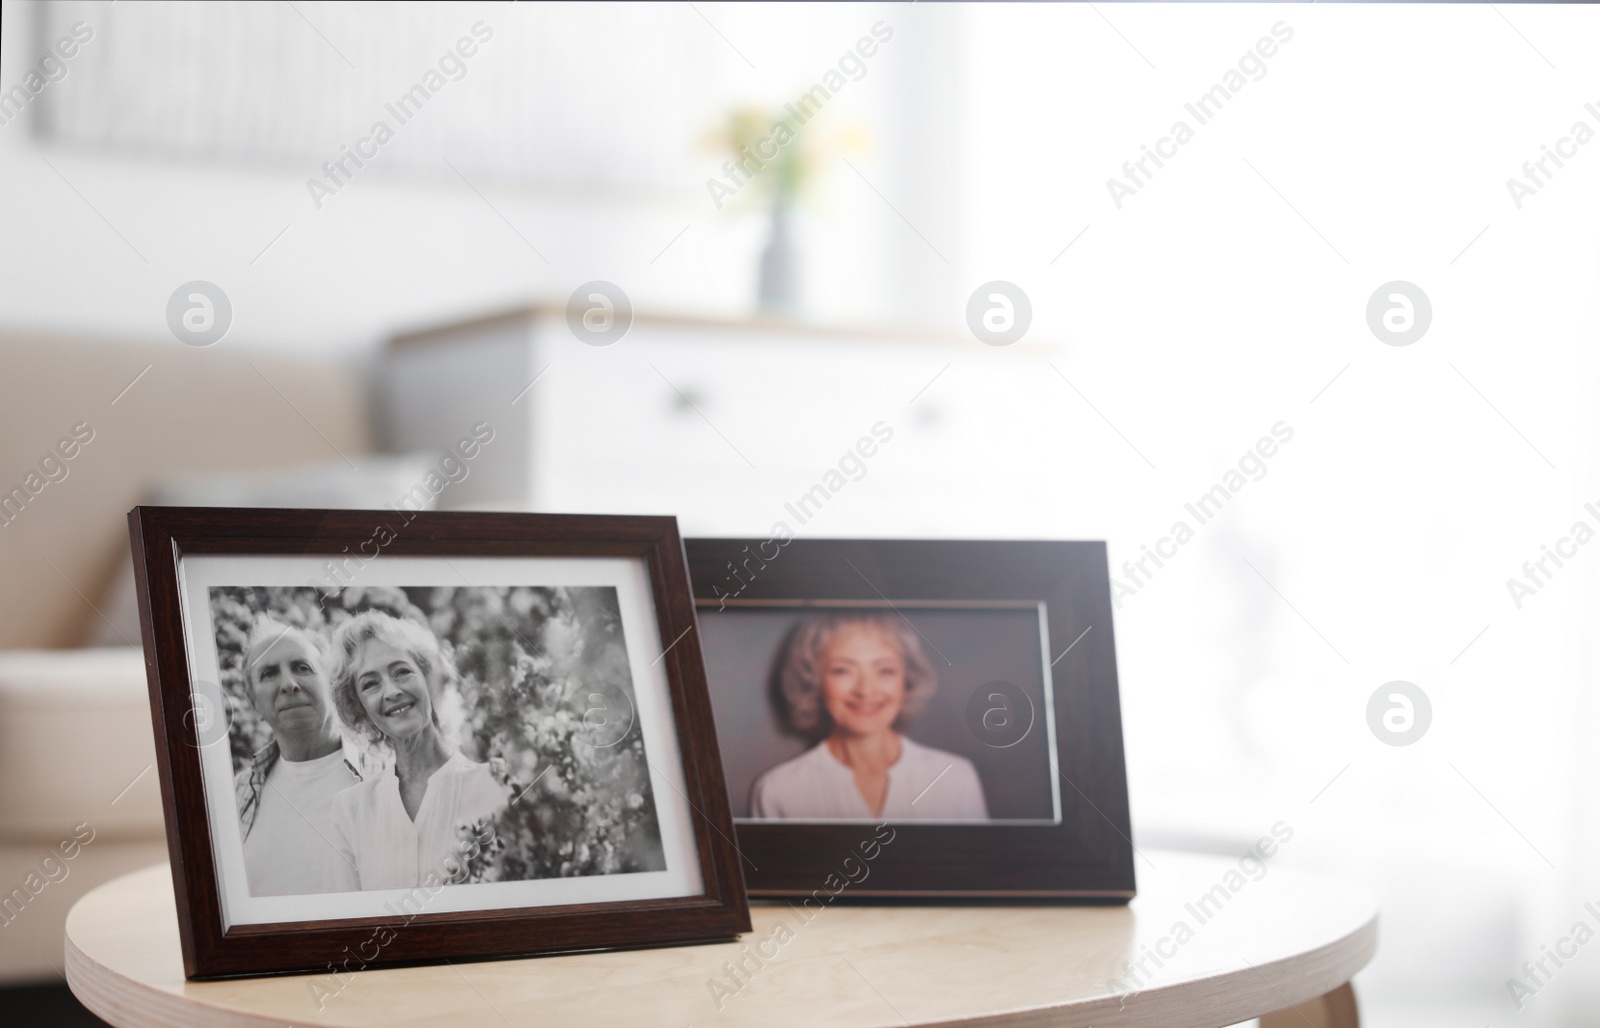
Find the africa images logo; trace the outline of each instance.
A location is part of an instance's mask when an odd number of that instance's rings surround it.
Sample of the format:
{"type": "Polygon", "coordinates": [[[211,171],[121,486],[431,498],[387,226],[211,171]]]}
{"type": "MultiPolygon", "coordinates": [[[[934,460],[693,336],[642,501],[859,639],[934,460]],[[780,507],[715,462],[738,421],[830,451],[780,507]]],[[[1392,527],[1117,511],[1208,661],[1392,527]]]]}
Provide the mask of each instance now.
{"type": "Polygon", "coordinates": [[[397,129],[411,122],[432,98],[444,90],[449,81],[458,82],[468,75],[470,59],[478,53],[479,47],[494,38],[494,29],[481,20],[471,25],[471,36],[461,36],[452,48],[441,56],[436,67],[425,70],[420,79],[394,101],[384,103],[384,110],[394,119],[395,125],[380,117],[371,126],[368,134],[356,140],[353,147],[341,145],[340,155],[322,165],[324,180],[308,179],[306,185],[315,209],[322,210],[326,197],[332,197],[352,181],[356,172],[378,156],[382,148],[397,137],[397,129]]]}

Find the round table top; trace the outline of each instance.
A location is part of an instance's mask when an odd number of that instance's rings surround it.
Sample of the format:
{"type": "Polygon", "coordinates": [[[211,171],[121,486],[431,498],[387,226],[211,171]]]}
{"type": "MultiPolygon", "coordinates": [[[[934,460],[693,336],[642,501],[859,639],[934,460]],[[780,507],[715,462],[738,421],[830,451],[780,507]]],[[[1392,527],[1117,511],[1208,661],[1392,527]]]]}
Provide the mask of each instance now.
{"type": "Polygon", "coordinates": [[[1219,1026],[1231,1024],[1320,996],[1347,982],[1376,950],[1377,909],[1359,887],[1319,874],[1219,857],[1151,851],[1139,866],[1140,896],[1127,906],[992,905],[834,906],[807,914],[781,901],[753,905],[754,931],[738,942],[363,971],[337,980],[312,975],[188,982],[183,975],[170,871],[163,865],[130,874],[91,891],[74,906],[66,924],[66,970],[71,989],[90,1010],[117,1026],[448,1025],[764,1025],[799,1022],[862,1026],[918,1024],[1219,1026]]]}

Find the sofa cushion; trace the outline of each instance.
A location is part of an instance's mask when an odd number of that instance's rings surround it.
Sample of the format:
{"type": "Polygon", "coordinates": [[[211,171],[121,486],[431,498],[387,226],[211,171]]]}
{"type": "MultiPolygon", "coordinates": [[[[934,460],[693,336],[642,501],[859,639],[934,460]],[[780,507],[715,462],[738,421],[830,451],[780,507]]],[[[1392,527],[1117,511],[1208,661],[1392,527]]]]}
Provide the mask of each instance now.
{"type": "Polygon", "coordinates": [[[75,835],[69,830],[63,839],[17,843],[0,840],[0,986],[59,981],[64,967],[64,924],[71,906],[90,889],[122,875],[167,860],[166,843],[156,840],[106,839],[83,830],[75,835]],[[63,848],[62,842],[77,843],[63,848]]]}
{"type": "Polygon", "coordinates": [[[118,648],[40,651],[0,651],[0,841],[53,841],[77,823],[89,822],[100,838],[162,839],[164,831],[143,657],[139,648],[118,648]]]}

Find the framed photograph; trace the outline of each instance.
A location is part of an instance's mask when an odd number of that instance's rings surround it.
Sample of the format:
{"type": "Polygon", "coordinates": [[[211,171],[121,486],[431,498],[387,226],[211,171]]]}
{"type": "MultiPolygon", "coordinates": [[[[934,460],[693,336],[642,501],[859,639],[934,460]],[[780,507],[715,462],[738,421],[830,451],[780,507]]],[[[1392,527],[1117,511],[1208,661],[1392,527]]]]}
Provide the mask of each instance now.
{"type": "Polygon", "coordinates": [[[784,537],[687,540],[708,677],[750,894],[774,897],[896,896],[1053,897],[1117,902],[1134,896],[1135,884],[1106,549],[1099,542],[803,540],[784,537]]]}
{"type": "Polygon", "coordinates": [[[357,969],[398,964],[726,939],[750,928],[748,908],[719,758],[681,541],[673,518],[467,513],[137,507],[129,514],[164,806],[186,973],[195,978],[314,970],[330,995],[357,969]]]}

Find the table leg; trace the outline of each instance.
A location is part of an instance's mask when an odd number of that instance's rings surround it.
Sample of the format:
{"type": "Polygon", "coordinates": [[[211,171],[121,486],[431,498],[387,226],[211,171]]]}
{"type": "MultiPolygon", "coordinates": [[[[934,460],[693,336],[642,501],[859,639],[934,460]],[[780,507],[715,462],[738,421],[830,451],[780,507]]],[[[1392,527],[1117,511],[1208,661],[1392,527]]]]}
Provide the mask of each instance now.
{"type": "Polygon", "coordinates": [[[1315,999],[1304,1002],[1295,1007],[1265,1015],[1260,1018],[1260,1028],[1302,1028],[1308,1024],[1313,1028],[1359,1028],[1360,1020],[1354,992],[1351,984],[1347,983],[1315,999]]]}

